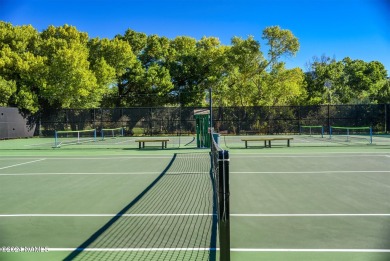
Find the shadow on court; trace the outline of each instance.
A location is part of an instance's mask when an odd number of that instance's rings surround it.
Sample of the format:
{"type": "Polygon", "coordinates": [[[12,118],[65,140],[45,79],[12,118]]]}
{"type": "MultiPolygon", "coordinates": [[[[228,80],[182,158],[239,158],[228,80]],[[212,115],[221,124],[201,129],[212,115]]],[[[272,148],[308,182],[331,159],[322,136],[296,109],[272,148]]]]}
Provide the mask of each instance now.
{"type": "Polygon", "coordinates": [[[175,154],[163,172],[144,190],[134,199],[63,260],[195,260],[216,260],[216,238],[217,230],[216,201],[210,171],[210,157],[208,153],[199,153],[187,154],[175,154]]]}

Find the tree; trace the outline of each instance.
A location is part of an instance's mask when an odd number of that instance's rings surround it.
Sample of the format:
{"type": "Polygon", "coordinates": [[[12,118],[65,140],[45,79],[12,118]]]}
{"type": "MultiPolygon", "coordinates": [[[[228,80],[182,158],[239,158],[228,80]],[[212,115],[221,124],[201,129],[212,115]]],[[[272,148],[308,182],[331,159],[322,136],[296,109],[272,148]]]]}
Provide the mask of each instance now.
{"type": "Polygon", "coordinates": [[[374,89],[377,89],[376,93],[372,93],[372,95],[371,99],[377,102],[378,103],[390,103],[390,78],[387,78],[389,79],[379,81],[377,84],[377,88],[374,89]]]}
{"type": "Polygon", "coordinates": [[[123,36],[121,35],[116,35],[115,39],[116,38],[122,40],[123,40],[129,43],[132,49],[133,53],[137,56],[141,55],[142,51],[145,49],[147,42],[147,35],[143,33],[136,32],[130,29],[128,29],[123,36]]]}
{"type": "Polygon", "coordinates": [[[60,27],[50,26],[41,33],[42,43],[40,47],[40,54],[46,57],[47,74],[46,85],[41,88],[40,95],[52,108],[89,108],[99,106],[101,100],[108,87],[103,84],[99,85],[94,73],[90,68],[88,43],[89,39],[87,34],[78,31],[75,27],[65,25],[60,27]]]}
{"type": "Polygon", "coordinates": [[[167,38],[154,35],[148,37],[144,43],[144,35],[128,30],[124,36],[117,36],[118,39],[126,40],[128,44],[137,50],[138,56],[128,63],[124,73],[118,76],[117,85],[112,89],[116,91],[112,98],[115,100],[115,106],[160,106],[166,104],[168,98],[168,94],[173,87],[168,69],[164,66],[166,59],[169,42],[167,38]]]}
{"type": "Polygon", "coordinates": [[[97,80],[97,84],[103,88],[107,88],[102,101],[102,105],[111,107],[116,103],[119,107],[121,104],[121,97],[118,93],[118,85],[122,84],[121,79],[136,62],[136,58],[129,43],[121,38],[117,37],[112,40],[95,38],[90,40],[88,44],[89,48],[89,60],[91,64],[91,68],[95,75],[97,80]]]}
{"type": "Polygon", "coordinates": [[[3,78],[0,75],[0,105],[1,107],[5,107],[9,105],[9,101],[11,96],[16,93],[17,88],[16,83],[15,81],[8,81],[3,78]]]}
{"type": "Polygon", "coordinates": [[[347,57],[340,61],[323,56],[321,59],[317,58],[310,64],[308,73],[306,73],[306,78],[309,104],[321,104],[329,102],[333,104],[342,103],[367,103],[378,102],[377,98],[383,100],[384,97],[379,94],[379,90],[382,89],[386,81],[386,77],[387,73],[383,65],[377,61],[373,61],[368,63],[361,60],[353,60],[347,57]]]}
{"type": "Polygon", "coordinates": [[[39,33],[31,26],[13,26],[9,23],[0,22],[0,88],[2,92],[1,97],[1,103],[5,106],[15,106],[28,112],[35,112],[39,110],[38,91],[45,83],[44,79],[46,71],[44,64],[45,58],[36,53],[36,49],[39,44],[39,33]]]}
{"type": "Polygon", "coordinates": [[[225,88],[223,92],[226,98],[225,105],[244,106],[252,105],[253,98],[258,90],[256,90],[256,84],[261,84],[261,78],[263,78],[265,73],[264,69],[264,65],[266,62],[261,51],[259,42],[255,41],[251,36],[244,40],[237,37],[232,38],[232,46],[227,52],[227,60],[226,64],[227,70],[227,78],[225,88]]]}
{"type": "Polygon", "coordinates": [[[268,60],[264,58],[263,53],[259,42],[255,41],[253,37],[249,37],[245,40],[235,37],[232,40],[232,47],[227,51],[228,57],[228,62],[226,76],[226,86],[224,92],[228,98],[225,105],[245,106],[265,104],[279,104],[283,101],[291,101],[291,97],[282,97],[279,95],[284,95],[288,96],[292,94],[298,95],[302,94],[302,90],[296,92],[297,82],[304,84],[299,75],[298,80],[293,79],[290,85],[289,80],[286,74],[299,74],[297,70],[288,72],[284,68],[284,64],[278,61],[282,56],[293,56],[299,50],[299,44],[297,38],[288,30],[284,30],[277,26],[272,27],[267,27],[263,32],[262,38],[267,41],[269,47],[268,56],[268,60]],[[294,90],[286,90],[282,92],[279,90],[282,86],[294,88],[294,90]]]}
{"type": "Polygon", "coordinates": [[[273,64],[277,64],[278,59],[284,56],[290,57],[295,55],[298,51],[300,46],[297,38],[293,35],[291,31],[284,29],[282,29],[278,26],[272,26],[264,29],[262,39],[266,40],[269,47],[268,54],[268,63],[265,64],[265,68],[273,64]]]}
{"type": "Polygon", "coordinates": [[[205,101],[207,90],[211,87],[216,88],[221,79],[223,71],[223,65],[221,62],[224,58],[224,49],[219,40],[213,37],[204,37],[198,41],[189,37],[178,37],[170,42],[171,50],[169,54],[169,59],[166,64],[170,71],[174,88],[171,95],[184,106],[201,106],[205,105],[205,101]]]}
{"type": "Polygon", "coordinates": [[[261,85],[262,86],[261,95],[261,99],[255,99],[253,102],[254,105],[268,106],[289,105],[300,105],[305,100],[307,95],[305,87],[305,75],[300,68],[295,68],[289,70],[285,68],[283,63],[279,63],[279,66],[269,73],[261,85]]]}
{"type": "Polygon", "coordinates": [[[365,62],[361,60],[352,60],[348,58],[343,59],[344,66],[344,74],[346,75],[346,79],[345,83],[350,89],[354,96],[349,100],[355,103],[363,103],[375,102],[373,99],[383,85],[383,81],[386,81],[387,72],[384,67],[381,63],[377,61],[365,62]]]}

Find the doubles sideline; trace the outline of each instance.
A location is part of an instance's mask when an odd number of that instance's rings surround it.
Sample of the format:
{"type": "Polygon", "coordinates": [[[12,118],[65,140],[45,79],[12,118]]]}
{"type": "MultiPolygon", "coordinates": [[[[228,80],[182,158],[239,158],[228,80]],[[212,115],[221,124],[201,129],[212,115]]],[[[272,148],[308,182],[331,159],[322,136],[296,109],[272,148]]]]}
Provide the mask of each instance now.
{"type": "MultiPolygon", "coordinates": [[[[75,248],[47,248],[48,251],[68,252],[72,251],[99,252],[126,252],[149,251],[153,251],[157,252],[162,251],[218,251],[220,248],[75,248]]],[[[341,252],[358,253],[390,253],[390,249],[289,249],[267,248],[231,248],[230,251],[235,252],[336,252],[343,253],[341,252]]]]}
{"type": "MultiPolygon", "coordinates": [[[[155,213],[145,214],[139,213],[141,214],[0,214],[0,218],[9,217],[116,217],[114,216],[123,217],[166,217],[189,216],[213,216],[217,214],[209,213],[155,213]]],[[[231,217],[390,217],[390,213],[322,213],[324,214],[318,213],[320,214],[230,214],[231,217]]]]}

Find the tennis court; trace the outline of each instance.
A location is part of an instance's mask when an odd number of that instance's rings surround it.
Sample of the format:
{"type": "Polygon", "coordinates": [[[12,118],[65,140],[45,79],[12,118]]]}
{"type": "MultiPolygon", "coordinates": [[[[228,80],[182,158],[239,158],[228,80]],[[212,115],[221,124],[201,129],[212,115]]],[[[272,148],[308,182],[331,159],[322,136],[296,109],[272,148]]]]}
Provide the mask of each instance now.
{"type": "MultiPolygon", "coordinates": [[[[219,246],[214,209],[213,187],[210,175],[210,158],[208,149],[195,149],[192,136],[173,139],[164,150],[158,145],[140,150],[134,140],[127,138],[112,140],[112,144],[100,143],[74,145],[53,149],[51,139],[25,139],[0,141],[0,245],[3,249],[0,260],[219,260],[219,246]],[[14,254],[6,251],[23,251],[14,254]]],[[[221,145],[230,148],[230,224],[231,260],[390,260],[390,145],[385,141],[369,145],[325,141],[295,136],[290,148],[282,142],[273,144],[273,148],[265,148],[260,145],[245,149],[243,141],[236,137],[221,137],[221,145]]]]}

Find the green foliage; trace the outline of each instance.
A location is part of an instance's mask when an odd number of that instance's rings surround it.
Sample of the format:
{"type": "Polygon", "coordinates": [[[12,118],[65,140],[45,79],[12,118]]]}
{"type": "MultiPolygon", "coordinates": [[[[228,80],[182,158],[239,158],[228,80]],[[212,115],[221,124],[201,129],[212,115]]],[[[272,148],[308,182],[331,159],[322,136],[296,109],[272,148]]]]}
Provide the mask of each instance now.
{"type": "Polygon", "coordinates": [[[291,31],[282,29],[278,26],[273,26],[271,27],[267,27],[263,32],[263,40],[267,40],[267,44],[269,47],[268,55],[270,63],[274,63],[282,56],[294,56],[298,51],[300,46],[297,38],[293,35],[291,31]]]}
{"type": "Polygon", "coordinates": [[[330,103],[334,104],[343,103],[376,103],[386,99],[380,91],[386,83],[386,78],[387,72],[382,64],[376,61],[368,62],[368,63],[361,60],[352,60],[348,57],[340,61],[323,56],[321,59],[315,58],[310,67],[310,71],[306,75],[307,86],[309,103],[316,99],[317,104],[324,103],[330,103]]]}
{"type": "Polygon", "coordinates": [[[295,55],[299,48],[299,44],[297,39],[290,31],[280,29],[280,27],[275,26],[266,28],[263,32],[263,39],[266,39],[269,47],[268,56],[268,60],[266,60],[260,48],[260,44],[251,37],[249,37],[245,40],[235,37],[232,40],[232,46],[227,52],[228,60],[226,85],[222,93],[228,98],[224,101],[224,105],[242,106],[261,105],[276,105],[297,104],[306,95],[304,90],[305,84],[302,71],[297,69],[290,70],[286,70],[283,63],[277,62],[281,57],[295,55]]]}
{"type": "Polygon", "coordinates": [[[266,43],[266,51],[252,35],[246,39],[235,37],[231,38],[231,45],[222,45],[217,37],[204,37],[199,40],[185,36],[179,36],[173,39],[136,32],[130,29],[112,39],[89,38],[87,33],[78,31],[75,27],[67,25],[57,27],[51,26],[39,33],[31,26],[16,26],[0,21],[0,106],[16,106],[23,110],[34,113],[40,110],[71,108],[150,106],[180,105],[187,106],[207,106],[207,89],[212,88],[214,106],[249,106],[296,105],[332,103],[373,103],[390,102],[390,85],[384,65],[376,61],[368,62],[346,58],[340,61],[326,57],[315,58],[305,74],[300,68],[286,69],[281,58],[295,56],[300,47],[298,40],[291,31],[275,26],[265,28],[262,33],[262,38],[266,43]]]}
{"type": "Polygon", "coordinates": [[[4,107],[8,105],[9,104],[9,100],[12,95],[15,94],[17,89],[15,81],[8,81],[4,79],[0,76],[0,106],[4,107]]]}

